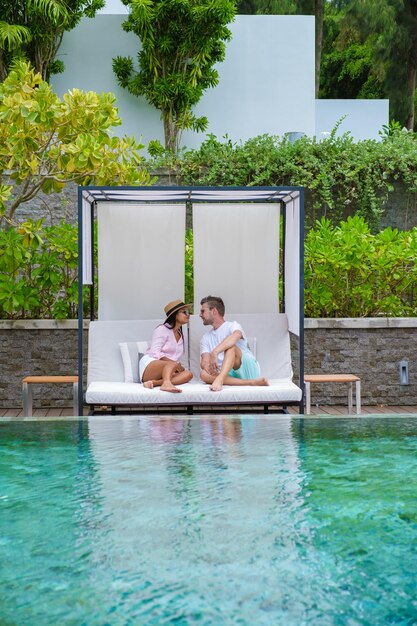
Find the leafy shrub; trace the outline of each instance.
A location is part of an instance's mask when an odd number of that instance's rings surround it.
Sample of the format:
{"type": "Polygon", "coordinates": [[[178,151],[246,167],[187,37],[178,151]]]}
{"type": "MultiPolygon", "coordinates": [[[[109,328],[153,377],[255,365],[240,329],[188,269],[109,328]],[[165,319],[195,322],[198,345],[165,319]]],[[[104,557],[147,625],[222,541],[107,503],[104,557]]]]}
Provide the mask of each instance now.
{"type": "Polygon", "coordinates": [[[305,245],[305,313],[307,317],[361,317],[384,316],[417,316],[417,227],[405,233],[389,227],[375,235],[371,234],[368,226],[362,217],[355,216],[335,227],[326,219],[321,219],[307,235],[305,245]]]}
{"type": "Polygon", "coordinates": [[[81,184],[112,185],[146,185],[152,183],[149,174],[143,167],[139,151],[144,147],[133,138],[126,137],[120,138],[112,135],[113,128],[121,124],[113,94],[106,93],[100,94],[74,89],[68,92],[60,99],[48,84],[25,63],[20,60],[0,86],[0,221],[14,224],[14,217],[18,207],[34,198],[42,190],[45,194],[58,193],[71,181],[81,184]]]}
{"type": "Polygon", "coordinates": [[[191,229],[187,229],[185,239],[185,302],[189,303],[193,303],[194,293],[194,283],[193,260],[194,260],[193,253],[193,233],[191,229]]]}
{"type": "MultiPolygon", "coordinates": [[[[356,216],[334,227],[328,219],[321,219],[307,235],[305,245],[305,313],[308,317],[417,316],[417,228],[404,232],[388,228],[374,236],[363,218],[356,216]]],[[[64,319],[77,317],[78,299],[77,277],[78,267],[77,227],[63,222],[55,226],[43,227],[41,219],[37,222],[28,221],[6,231],[0,231],[0,319],[49,318],[64,319]]],[[[185,297],[187,302],[193,302],[193,239],[191,231],[187,231],[185,246],[185,297]]],[[[89,292],[87,287],[84,298],[84,312],[88,312],[89,292]]]]}
{"type": "MultiPolygon", "coordinates": [[[[77,227],[63,222],[57,225],[42,228],[42,220],[35,222],[29,220],[15,228],[0,231],[0,317],[4,319],[41,318],[68,319],[78,317],[78,242],[77,227]]],[[[88,293],[86,289],[84,306],[87,311],[88,293]]]]}
{"type": "Polygon", "coordinates": [[[304,186],[309,196],[309,205],[313,210],[306,216],[308,226],[313,225],[316,219],[322,216],[329,218],[334,224],[353,213],[363,216],[373,229],[377,227],[389,192],[393,190],[393,181],[402,181],[410,192],[417,192],[417,134],[393,129],[388,133],[382,134],[382,141],[370,140],[354,142],[350,134],[336,136],[337,125],[328,138],[318,141],[305,136],[292,144],[287,137],[259,136],[242,143],[235,143],[226,137],[222,142],[212,135],[196,150],[183,151],[179,158],[167,153],[161,158],[155,160],[153,165],[165,165],[174,169],[183,184],[204,185],[215,185],[264,186],[287,185],[304,186]]]}

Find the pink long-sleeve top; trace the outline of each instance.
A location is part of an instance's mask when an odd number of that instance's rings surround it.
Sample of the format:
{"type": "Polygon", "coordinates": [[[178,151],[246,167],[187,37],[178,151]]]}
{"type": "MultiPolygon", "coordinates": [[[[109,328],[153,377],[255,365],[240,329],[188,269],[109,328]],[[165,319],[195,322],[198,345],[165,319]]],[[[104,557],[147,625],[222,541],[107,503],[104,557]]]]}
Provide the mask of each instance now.
{"type": "Polygon", "coordinates": [[[163,324],[155,328],[152,335],[151,344],[145,353],[156,359],[160,359],[164,357],[168,358],[179,363],[184,350],[184,342],[182,336],[178,342],[176,341],[174,331],[163,324]]]}

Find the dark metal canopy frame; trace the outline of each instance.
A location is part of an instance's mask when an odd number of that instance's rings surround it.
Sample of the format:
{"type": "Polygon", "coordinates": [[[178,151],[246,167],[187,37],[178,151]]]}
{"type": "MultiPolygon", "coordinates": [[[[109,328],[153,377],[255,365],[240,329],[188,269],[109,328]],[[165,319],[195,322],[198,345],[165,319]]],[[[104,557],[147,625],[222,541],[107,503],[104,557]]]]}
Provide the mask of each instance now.
{"type": "Polygon", "coordinates": [[[94,273],[94,216],[97,203],[107,202],[158,203],[168,202],[181,204],[188,203],[264,202],[279,203],[283,218],[283,259],[282,278],[283,282],[282,303],[282,312],[287,312],[287,294],[291,286],[292,293],[296,289],[297,305],[297,316],[299,355],[299,387],[304,391],[299,405],[300,413],[304,413],[305,388],[304,383],[304,188],[296,186],[246,187],[236,186],[218,187],[170,186],[152,186],[144,187],[122,186],[118,187],[80,186],[78,190],[78,372],[79,380],[78,411],[82,415],[84,400],[84,375],[83,371],[84,343],[83,286],[89,284],[90,294],[90,321],[94,320],[94,273]],[[295,273],[298,278],[298,285],[289,285],[289,248],[295,244],[298,249],[298,269],[295,273]],[[294,220],[297,225],[296,241],[290,241],[287,228],[290,218],[294,220]]]}

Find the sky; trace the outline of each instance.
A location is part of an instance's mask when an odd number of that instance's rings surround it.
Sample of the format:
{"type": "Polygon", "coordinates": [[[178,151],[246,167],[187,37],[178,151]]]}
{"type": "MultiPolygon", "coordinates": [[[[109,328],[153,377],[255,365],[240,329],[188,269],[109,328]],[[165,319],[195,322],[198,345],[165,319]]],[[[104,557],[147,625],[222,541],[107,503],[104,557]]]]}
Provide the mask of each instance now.
{"type": "Polygon", "coordinates": [[[106,6],[101,10],[97,13],[106,14],[123,14],[127,13],[127,7],[122,4],[121,0],[106,0],[106,6]]]}

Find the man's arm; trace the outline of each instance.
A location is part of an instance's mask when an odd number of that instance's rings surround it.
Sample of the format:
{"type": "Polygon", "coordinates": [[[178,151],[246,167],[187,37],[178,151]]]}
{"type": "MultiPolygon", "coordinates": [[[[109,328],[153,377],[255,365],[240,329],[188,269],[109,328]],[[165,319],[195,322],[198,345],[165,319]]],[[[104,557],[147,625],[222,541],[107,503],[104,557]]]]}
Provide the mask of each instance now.
{"type": "Polygon", "coordinates": [[[213,354],[217,357],[219,354],[232,347],[241,339],[243,338],[243,333],[239,330],[235,330],[221,342],[215,348],[211,353],[213,356],[213,354]]]}
{"type": "Polygon", "coordinates": [[[202,354],[201,355],[201,359],[200,363],[201,369],[205,371],[210,374],[213,374],[210,370],[210,354],[206,352],[202,354]]]}
{"type": "Polygon", "coordinates": [[[210,360],[209,346],[207,342],[207,335],[203,335],[200,344],[200,368],[210,374],[210,360]]]}
{"type": "MultiPolygon", "coordinates": [[[[200,361],[201,369],[206,371],[209,375],[215,375],[219,373],[218,360],[218,355],[235,345],[239,340],[243,338],[243,334],[241,330],[238,329],[234,331],[218,344],[212,352],[202,352],[200,361]]],[[[206,347],[202,340],[201,348],[203,351],[206,347]]]]}

